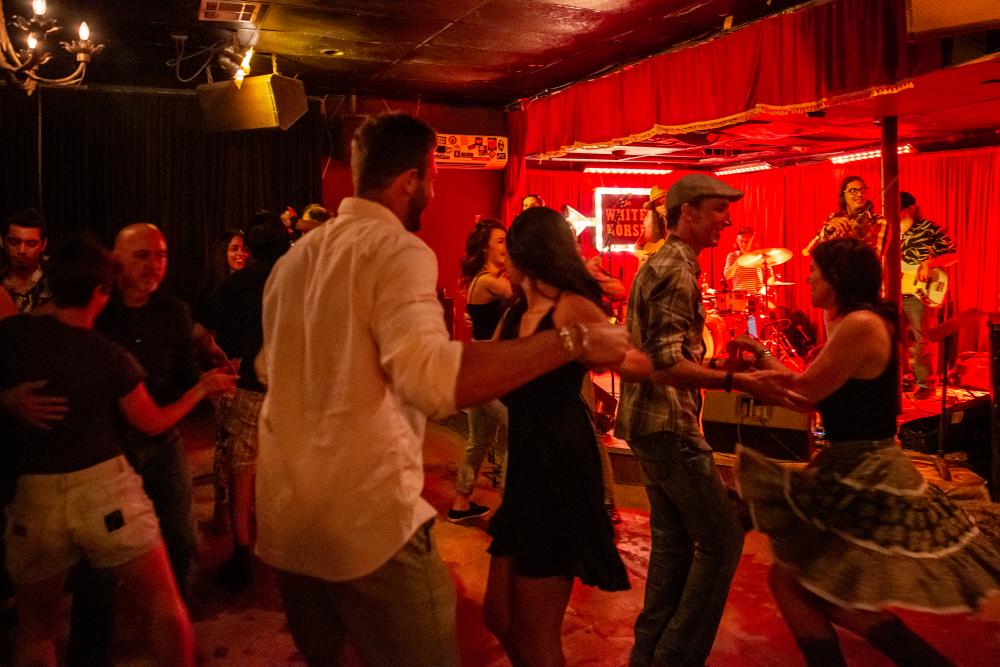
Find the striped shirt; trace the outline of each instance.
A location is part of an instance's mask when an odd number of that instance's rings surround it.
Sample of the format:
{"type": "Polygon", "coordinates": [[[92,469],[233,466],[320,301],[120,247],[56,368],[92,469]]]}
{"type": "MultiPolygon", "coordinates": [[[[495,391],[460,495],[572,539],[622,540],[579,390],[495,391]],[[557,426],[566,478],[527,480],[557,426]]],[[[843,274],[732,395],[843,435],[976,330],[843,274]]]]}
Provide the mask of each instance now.
{"type": "MultiPolygon", "coordinates": [[[[699,283],[700,268],[694,248],[678,237],[670,235],[661,249],[646,262],[633,280],[626,323],[633,342],[649,355],[655,371],[666,369],[684,359],[700,364],[705,352],[703,337],[705,315],[699,283]]],[[[644,435],[666,431],[701,439],[700,415],[702,402],[700,389],[660,384],[648,379],[642,382],[623,382],[615,432],[618,437],[629,441],[644,435]]]]}
{"type": "Polygon", "coordinates": [[[931,221],[927,220],[915,220],[910,228],[905,232],[901,234],[901,241],[900,250],[902,262],[911,265],[917,265],[929,258],[957,252],[955,245],[947,232],[931,221]]]}
{"type": "MultiPolygon", "coordinates": [[[[733,290],[757,293],[764,284],[763,273],[763,267],[754,268],[750,268],[737,265],[733,274],[731,281],[731,286],[733,290]]],[[[738,260],[742,255],[741,251],[737,249],[729,253],[726,258],[724,268],[724,273],[728,271],[738,260]]]]}

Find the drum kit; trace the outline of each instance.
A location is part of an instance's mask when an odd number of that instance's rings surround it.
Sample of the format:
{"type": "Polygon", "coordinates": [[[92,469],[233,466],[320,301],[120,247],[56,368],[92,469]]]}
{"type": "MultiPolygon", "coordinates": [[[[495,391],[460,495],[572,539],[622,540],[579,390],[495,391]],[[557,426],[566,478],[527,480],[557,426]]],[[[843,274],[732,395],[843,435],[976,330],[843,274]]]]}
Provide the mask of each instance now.
{"type": "Polygon", "coordinates": [[[745,290],[729,290],[717,291],[709,288],[702,291],[706,314],[703,338],[706,348],[706,358],[713,356],[723,356],[729,341],[743,334],[748,334],[759,339],[773,355],[791,368],[802,370],[802,360],[784,333],[790,321],[777,318],[776,298],[779,289],[795,283],[775,280],[769,269],[789,261],[794,253],[784,248],[766,248],[745,253],[736,261],[739,266],[752,269],[764,268],[763,275],[771,276],[759,292],[749,292],[745,290]]]}

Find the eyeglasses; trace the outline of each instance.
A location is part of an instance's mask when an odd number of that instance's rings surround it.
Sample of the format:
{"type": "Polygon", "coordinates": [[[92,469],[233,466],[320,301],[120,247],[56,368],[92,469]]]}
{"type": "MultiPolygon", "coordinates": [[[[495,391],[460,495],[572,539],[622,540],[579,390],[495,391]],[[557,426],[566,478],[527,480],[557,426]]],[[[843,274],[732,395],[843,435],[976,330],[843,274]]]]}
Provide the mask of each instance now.
{"type": "Polygon", "coordinates": [[[848,194],[853,195],[863,194],[867,193],[868,189],[867,187],[863,187],[859,188],[855,187],[854,188],[850,188],[844,191],[848,194]]]}

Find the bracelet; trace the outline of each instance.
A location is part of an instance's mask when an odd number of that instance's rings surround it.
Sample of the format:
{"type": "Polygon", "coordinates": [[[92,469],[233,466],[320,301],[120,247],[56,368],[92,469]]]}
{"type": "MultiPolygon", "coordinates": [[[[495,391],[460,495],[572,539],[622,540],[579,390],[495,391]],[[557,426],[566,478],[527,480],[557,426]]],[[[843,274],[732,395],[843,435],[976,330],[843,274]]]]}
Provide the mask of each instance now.
{"type": "Polygon", "coordinates": [[[576,348],[571,331],[568,327],[561,327],[558,331],[558,335],[563,348],[566,353],[570,361],[576,359],[575,352],[576,348]]]}
{"type": "Polygon", "coordinates": [[[731,393],[733,388],[734,372],[731,370],[726,373],[724,384],[724,391],[727,393],[731,393]]]}
{"type": "Polygon", "coordinates": [[[577,323],[573,326],[577,328],[580,334],[580,346],[583,353],[586,353],[588,350],[588,344],[589,340],[588,338],[589,330],[587,326],[583,323],[577,323]]]}
{"type": "Polygon", "coordinates": [[[773,355],[771,353],[766,347],[762,346],[754,352],[755,361],[759,362],[765,357],[769,357],[773,355]]]}

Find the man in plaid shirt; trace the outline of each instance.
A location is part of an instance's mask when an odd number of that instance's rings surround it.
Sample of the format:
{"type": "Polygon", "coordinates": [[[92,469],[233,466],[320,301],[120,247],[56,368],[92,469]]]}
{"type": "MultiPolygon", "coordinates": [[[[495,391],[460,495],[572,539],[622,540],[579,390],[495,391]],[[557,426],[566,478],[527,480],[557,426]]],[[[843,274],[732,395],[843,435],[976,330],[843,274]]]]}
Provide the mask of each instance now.
{"type": "Polygon", "coordinates": [[[743,531],[713,462],[712,453],[700,426],[701,388],[738,389],[780,403],[790,397],[781,386],[782,372],[737,372],[715,368],[714,360],[702,365],[705,349],[702,337],[705,317],[700,290],[698,255],[704,249],[717,246],[723,229],[731,225],[729,205],[743,197],[743,193],[712,177],[698,174],[683,177],[670,188],[666,197],[668,237],[664,246],[643,265],[632,284],[627,321],[632,341],[649,355],[654,370],[650,378],[641,382],[623,382],[615,435],[628,441],[642,468],[651,507],[652,543],[643,608],[635,624],[635,644],[631,654],[630,665],[703,665],[709,655],[742,548],[743,531]]]}

